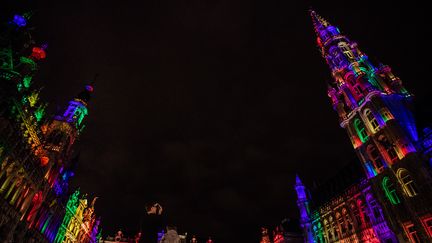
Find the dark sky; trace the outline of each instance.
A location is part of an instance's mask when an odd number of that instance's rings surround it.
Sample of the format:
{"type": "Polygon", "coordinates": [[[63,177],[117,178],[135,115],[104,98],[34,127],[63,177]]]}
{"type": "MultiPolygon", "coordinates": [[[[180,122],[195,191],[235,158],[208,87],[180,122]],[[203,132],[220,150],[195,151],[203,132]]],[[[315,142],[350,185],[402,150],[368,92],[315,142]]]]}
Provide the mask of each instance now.
{"type": "Polygon", "coordinates": [[[409,90],[417,96],[417,110],[421,111],[420,120],[424,120],[430,105],[430,75],[430,61],[425,58],[425,51],[430,48],[426,37],[432,31],[426,26],[429,14],[424,6],[409,6],[405,3],[380,4],[376,1],[330,1],[248,0],[191,0],[99,1],[78,0],[74,1],[40,1],[35,17],[39,41],[48,43],[48,57],[41,67],[39,82],[45,87],[43,93],[54,111],[56,105],[65,105],[96,73],[100,73],[85,122],[87,126],[77,149],[81,151],[81,158],[72,187],[100,197],[95,209],[101,217],[104,234],[112,234],[118,229],[135,233],[146,202],[157,201],[164,206],[167,215],[181,230],[204,236],[212,235],[220,242],[258,242],[259,226],[273,226],[286,217],[298,217],[293,186],[295,172],[299,173],[307,184],[326,179],[355,157],[348,138],[338,125],[337,118],[326,95],[326,81],[330,79],[330,73],[315,44],[315,37],[308,11],[310,6],[358,43],[360,47],[370,58],[390,65],[409,90]]]}

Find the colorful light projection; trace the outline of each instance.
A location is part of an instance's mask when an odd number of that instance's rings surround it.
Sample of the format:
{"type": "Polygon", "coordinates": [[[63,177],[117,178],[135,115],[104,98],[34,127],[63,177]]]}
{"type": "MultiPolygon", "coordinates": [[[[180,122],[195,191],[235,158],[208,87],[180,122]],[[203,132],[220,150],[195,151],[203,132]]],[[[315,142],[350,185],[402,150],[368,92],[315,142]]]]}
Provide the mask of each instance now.
{"type": "Polygon", "coordinates": [[[400,200],[398,196],[395,188],[393,184],[390,180],[388,176],[384,177],[382,183],[382,187],[386,195],[386,196],[393,205],[396,205],[400,203],[400,200]]]}
{"type": "Polygon", "coordinates": [[[64,240],[67,228],[69,225],[72,218],[75,214],[79,204],[79,197],[80,193],[78,189],[70,197],[67,203],[66,208],[66,212],[61,225],[57,234],[54,241],[56,243],[60,243],[64,240]]]}

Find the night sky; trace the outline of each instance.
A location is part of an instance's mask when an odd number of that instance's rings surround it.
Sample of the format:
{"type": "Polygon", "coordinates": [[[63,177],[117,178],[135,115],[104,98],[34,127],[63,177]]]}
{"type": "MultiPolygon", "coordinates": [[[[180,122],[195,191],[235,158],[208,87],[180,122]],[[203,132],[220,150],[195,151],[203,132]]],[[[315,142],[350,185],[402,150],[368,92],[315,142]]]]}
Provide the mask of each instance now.
{"type": "Polygon", "coordinates": [[[85,121],[87,125],[76,149],[82,154],[71,187],[100,198],[96,204],[96,213],[101,216],[104,235],[111,234],[120,229],[132,236],[138,229],[148,202],[157,201],[164,207],[166,215],[182,232],[213,237],[219,242],[258,242],[261,225],[272,227],[286,217],[298,218],[294,188],[295,173],[299,173],[307,184],[323,182],[344,165],[357,159],[345,131],[339,127],[337,117],[326,94],[326,82],[331,78],[329,69],[318,51],[308,10],[311,6],[351,39],[374,61],[390,65],[409,90],[415,94],[419,122],[430,119],[430,63],[425,52],[431,47],[426,38],[432,30],[426,26],[430,14],[424,6],[412,6],[361,1],[348,2],[269,0],[265,1],[227,0],[191,0],[99,1],[77,0],[73,1],[39,1],[34,17],[38,41],[48,43],[48,56],[37,78],[43,87],[43,96],[50,104],[51,112],[62,106],[99,72],[94,95],[89,107],[89,115],[85,121]]]}

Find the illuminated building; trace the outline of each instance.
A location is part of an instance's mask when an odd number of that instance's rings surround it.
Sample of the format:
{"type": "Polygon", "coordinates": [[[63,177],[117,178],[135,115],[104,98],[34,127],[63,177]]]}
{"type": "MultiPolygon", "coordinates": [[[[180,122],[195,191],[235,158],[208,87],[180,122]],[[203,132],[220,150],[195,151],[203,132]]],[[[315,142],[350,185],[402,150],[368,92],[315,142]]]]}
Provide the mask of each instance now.
{"type": "Polygon", "coordinates": [[[63,242],[75,242],[92,243],[98,241],[98,227],[101,219],[96,219],[96,216],[94,212],[94,205],[97,198],[94,198],[90,206],[85,196],[80,199],[79,196],[79,191],[76,191],[70,198],[67,203],[65,216],[61,225],[58,232],[54,242],[58,243],[63,242]]]}
{"type": "Polygon", "coordinates": [[[432,200],[430,156],[431,142],[431,132],[426,128],[424,136],[419,136],[412,112],[409,108],[412,96],[404,87],[400,79],[393,74],[389,66],[380,64],[376,66],[371,63],[355,42],[342,35],[338,28],[332,25],[313,11],[311,15],[321,53],[330,68],[333,79],[328,85],[328,93],[334,109],[338,113],[340,126],[346,130],[360,162],[350,164],[339,175],[324,185],[309,191],[297,175],[295,187],[298,197],[297,203],[300,212],[301,224],[306,242],[430,242],[432,238],[432,200]]]}
{"type": "MultiPolygon", "coordinates": [[[[45,116],[45,109],[47,104],[40,100],[39,89],[33,86],[33,77],[38,69],[38,63],[44,60],[46,56],[46,45],[36,45],[31,33],[32,28],[28,26],[28,15],[11,15],[8,23],[0,23],[0,153],[0,240],[8,242],[53,242],[65,215],[69,179],[73,176],[73,170],[77,161],[73,147],[83,128],[83,119],[87,113],[87,106],[93,87],[89,86],[71,101],[64,113],[52,118],[45,116]]],[[[83,229],[89,230],[88,235],[96,234],[91,231],[96,223],[94,218],[83,218],[83,229]]]]}

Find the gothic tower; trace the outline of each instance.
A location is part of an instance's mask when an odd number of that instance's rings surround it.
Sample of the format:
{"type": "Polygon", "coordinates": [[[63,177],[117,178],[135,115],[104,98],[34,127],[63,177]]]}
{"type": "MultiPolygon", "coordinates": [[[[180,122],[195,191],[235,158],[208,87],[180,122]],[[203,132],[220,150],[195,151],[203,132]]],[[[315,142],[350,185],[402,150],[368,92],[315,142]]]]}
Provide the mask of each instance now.
{"type": "Polygon", "coordinates": [[[367,177],[370,182],[378,200],[383,207],[385,217],[397,235],[400,241],[423,242],[432,237],[432,208],[430,168],[422,157],[417,130],[410,107],[412,96],[404,87],[400,79],[393,74],[390,67],[382,64],[375,66],[369,61],[367,56],[359,48],[357,44],[342,34],[338,28],[332,25],[313,11],[310,11],[317,39],[317,44],[331,71],[332,79],[328,84],[328,93],[334,109],[338,113],[340,126],[346,130],[367,177]]]}
{"type": "Polygon", "coordinates": [[[310,212],[309,208],[310,200],[309,200],[306,187],[303,184],[298,175],[296,175],[296,181],[295,188],[297,195],[298,200],[297,201],[297,205],[300,211],[300,224],[303,230],[306,234],[305,236],[304,234],[305,240],[305,242],[310,243],[308,242],[313,243],[314,239],[312,235],[312,229],[310,217],[310,212]]]}
{"type": "Polygon", "coordinates": [[[93,91],[93,86],[87,85],[84,90],[77,95],[73,100],[69,101],[69,104],[65,111],[61,114],[57,115],[52,119],[42,128],[46,139],[44,148],[50,152],[50,162],[47,167],[47,171],[46,178],[49,182],[54,183],[59,186],[58,190],[63,192],[67,185],[68,179],[73,173],[72,169],[77,161],[77,158],[72,158],[72,147],[84,127],[83,120],[88,113],[87,107],[93,91]]]}

